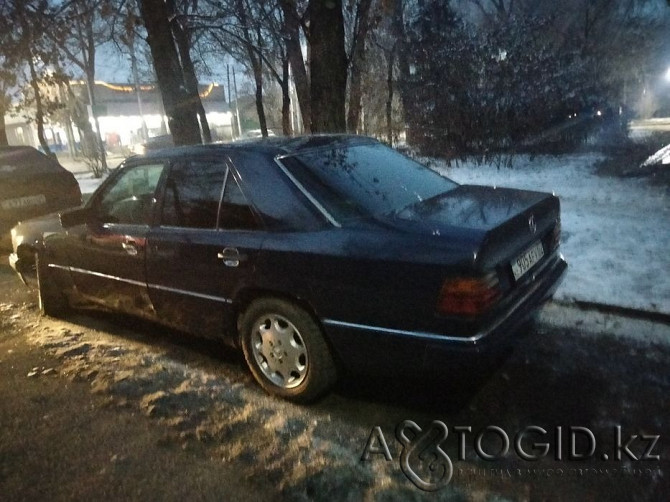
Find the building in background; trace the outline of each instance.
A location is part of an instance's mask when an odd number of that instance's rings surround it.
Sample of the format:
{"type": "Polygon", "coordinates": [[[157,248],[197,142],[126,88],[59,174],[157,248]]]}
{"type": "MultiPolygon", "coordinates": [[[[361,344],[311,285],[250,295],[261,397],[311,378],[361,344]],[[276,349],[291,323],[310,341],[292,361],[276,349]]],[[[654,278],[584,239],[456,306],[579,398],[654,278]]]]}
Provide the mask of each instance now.
{"type": "MultiPolygon", "coordinates": [[[[95,87],[96,114],[100,125],[101,135],[108,151],[134,150],[137,146],[152,138],[169,134],[160,92],[156,85],[141,85],[138,93],[133,84],[113,83],[97,81],[95,87]]],[[[214,142],[233,139],[233,115],[226,101],[223,87],[215,83],[200,85],[200,94],[214,142]]],[[[81,137],[77,127],[70,120],[66,111],[51,119],[45,125],[45,132],[47,140],[54,151],[74,151],[77,147],[81,137]]],[[[35,126],[25,118],[20,117],[8,117],[6,126],[9,143],[13,145],[27,145],[39,147],[35,126]]],[[[85,83],[80,81],[70,82],[71,96],[88,108],[88,116],[93,128],[95,128],[85,83]]]]}

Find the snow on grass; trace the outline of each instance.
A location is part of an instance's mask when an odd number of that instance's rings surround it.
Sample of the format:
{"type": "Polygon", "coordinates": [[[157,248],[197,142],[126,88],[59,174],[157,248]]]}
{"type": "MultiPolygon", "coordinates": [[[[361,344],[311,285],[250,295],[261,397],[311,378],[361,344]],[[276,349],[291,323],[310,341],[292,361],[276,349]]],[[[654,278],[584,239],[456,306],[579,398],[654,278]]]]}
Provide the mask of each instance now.
{"type": "Polygon", "coordinates": [[[553,192],[560,197],[562,210],[562,239],[561,250],[570,265],[565,281],[556,294],[556,299],[589,301],[670,314],[670,196],[667,188],[649,185],[642,179],[600,177],[595,174],[594,165],[604,158],[596,154],[576,154],[559,156],[516,156],[512,168],[498,168],[492,165],[463,162],[449,166],[441,161],[431,161],[432,167],[460,183],[490,185],[553,192]]]}
{"type": "Polygon", "coordinates": [[[100,178],[96,178],[92,173],[89,172],[85,173],[77,173],[75,176],[79,184],[82,195],[89,195],[94,192],[103,181],[106,177],[106,175],[100,178]]]}

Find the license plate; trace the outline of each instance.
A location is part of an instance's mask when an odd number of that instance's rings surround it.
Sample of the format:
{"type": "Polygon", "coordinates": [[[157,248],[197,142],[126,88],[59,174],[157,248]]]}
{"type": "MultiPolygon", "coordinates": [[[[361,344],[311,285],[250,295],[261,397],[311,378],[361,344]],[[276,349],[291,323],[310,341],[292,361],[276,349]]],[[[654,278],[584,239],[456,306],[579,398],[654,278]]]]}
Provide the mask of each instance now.
{"type": "Polygon", "coordinates": [[[541,242],[538,242],[511,262],[512,269],[515,280],[517,280],[521,277],[541,259],[544,255],[543,247],[541,242]]]}
{"type": "Polygon", "coordinates": [[[34,206],[44,204],[46,203],[46,197],[42,194],[37,195],[21,197],[12,199],[7,199],[1,202],[0,201],[0,206],[2,209],[9,210],[22,208],[30,206],[34,206]]]}

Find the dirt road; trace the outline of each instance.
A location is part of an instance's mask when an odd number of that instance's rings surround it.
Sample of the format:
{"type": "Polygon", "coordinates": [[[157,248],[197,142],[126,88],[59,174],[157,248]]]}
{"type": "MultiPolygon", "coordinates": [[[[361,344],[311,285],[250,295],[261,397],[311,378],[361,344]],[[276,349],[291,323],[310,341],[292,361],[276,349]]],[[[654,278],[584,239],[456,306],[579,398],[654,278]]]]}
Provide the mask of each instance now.
{"type": "Polygon", "coordinates": [[[64,321],[39,318],[33,296],[18,282],[0,256],[0,395],[0,492],[2,500],[230,500],[262,497],[267,500],[664,500],[670,488],[670,445],[667,438],[670,422],[670,346],[662,343],[585,334],[579,321],[562,323],[562,329],[541,323],[511,357],[501,363],[457,372],[447,369],[440,380],[345,378],[337,391],[311,407],[296,406],[266,396],[254,383],[238,355],[213,342],[198,340],[153,325],[106,315],[79,313],[64,321]]]}

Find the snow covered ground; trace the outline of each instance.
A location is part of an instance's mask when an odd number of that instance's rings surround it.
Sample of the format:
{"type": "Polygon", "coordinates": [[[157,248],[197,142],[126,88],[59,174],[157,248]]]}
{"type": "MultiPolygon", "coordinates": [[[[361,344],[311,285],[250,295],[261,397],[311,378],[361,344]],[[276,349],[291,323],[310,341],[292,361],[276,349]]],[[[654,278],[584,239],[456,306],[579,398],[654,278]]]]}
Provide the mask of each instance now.
{"type": "Polygon", "coordinates": [[[86,196],[91,194],[102,182],[107,177],[100,178],[96,178],[89,172],[85,173],[80,173],[74,174],[79,184],[81,192],[84,196],[84,200],[86,200],[86,196]]]}
{"type": "MultiPolygon", "coordinates": [[[[670,314],[670,192],[667,188],[651,186],[642,178],[612,178],[597,176],[594,171],[595,164],[604,158],[597,154],[576,154],[557,156],[516,156],[512,169],[493,165],[462,162],[449,166],[442,161],[430,160],[428,165],[460,183],[493,185],[553,192],[560,196],[562,207],[562,251],[570,265],[566,278],[555,298],[569,301],[573,299],[670,314]]],[[[91,193],[102,180],[91,178],[91,174],[78,174],[82,193],[91,193]]]]}
{"type": "Polygon", "coordinates": [[[569,300],[575,299],[657,312],[670,313],[670,193],[666,187],[651,186],[641,178],[616,178],[602,177],[595,174],[594,165],[603,158],[595,153],[557,156],[517,156],[511,169],[465,162],[450,165],[432,160],[431,166],[459,183],[482,184],[554,192],[560,197],[562,208],[562,251],[570,266],[565,280],[556,295],[556,299],[569,300]]]}

